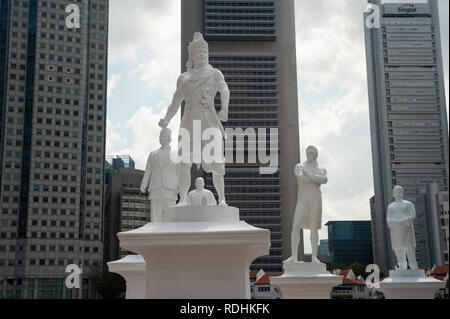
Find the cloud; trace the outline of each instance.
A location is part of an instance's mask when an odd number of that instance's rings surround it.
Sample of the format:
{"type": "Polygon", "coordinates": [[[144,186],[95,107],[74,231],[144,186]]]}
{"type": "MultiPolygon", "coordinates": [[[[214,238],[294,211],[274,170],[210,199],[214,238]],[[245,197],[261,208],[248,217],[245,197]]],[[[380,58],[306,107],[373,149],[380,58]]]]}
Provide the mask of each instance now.
{"type": "Polygon", "coordinates": [[[109,77],[108,82],[108,95],[107,93],[108,100],[111,96],[113,91],[116,87],[121,78],[121,75],[119,74],[113,74],[109,77]]]}
{"type": "Polygon", "coordinates": [[[128,72],[135,76],[148,89],[149,95],[155,95],[170,98],[174,91],[177,78],[180,72],[180,62],[181,56],[180,45],[181,39],[180,28],[180,1],[159,1],[133,0],[133,6],[126,1],[112,0],[110,12],[111,20],[116,19],[121,23],[111,23],[110,38],[110,64],[126,67],[128,72]]]}
{"type": "Polygon", "coordinates": [[[127,139],[123,137],[122,136],[120,130],[121,126],[120,123],[115,123],[117,124],[112,123],[109,119],[107,119],[106,142],[106,155],[118,155],[120,154],[116,151],[124,147],[127,143],[127,139]]]}
{"type": "MultiPolygon", "coordinates": [[[[161,129],[158,125],[159,121],[164,117],[167,110],[163,108],[163,104],[155,106],[142,106],[124,125],[114,125],[110,128],[111,132],[112,141],[108,149],[110,155],[119,154],[130,154],[135,161],[137,169],[145,169],[147,158],[150,152],[159,149],[159,136],[161,129]],[[132,135],[131,141],[124,140],[116,137],[118,136],[117,130],[119,127],[122,129],[131,131],[132,135]],[[154,112],[158,109],[164,109],[160,112],[154,112]]],[[[172,147],[176,147],[179,128],[181,120],[181,116],[179,111],[170,124],[168,128],[172,129],[172,147]]]]}

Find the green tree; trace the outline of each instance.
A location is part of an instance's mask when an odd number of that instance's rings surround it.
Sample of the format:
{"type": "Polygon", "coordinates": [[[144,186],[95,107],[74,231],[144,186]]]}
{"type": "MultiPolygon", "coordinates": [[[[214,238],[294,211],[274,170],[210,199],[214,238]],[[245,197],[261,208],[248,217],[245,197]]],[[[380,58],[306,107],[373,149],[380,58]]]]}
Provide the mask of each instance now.
{"type": "Polygon", "coordinates": [[[97,292],[105,299],[123,299],[125,294],[126,288],[126,283],[124,279],[120,275],[110,272],[106,269],[104,269],[101,280],[97,283],[96,288],[97,292]]]}

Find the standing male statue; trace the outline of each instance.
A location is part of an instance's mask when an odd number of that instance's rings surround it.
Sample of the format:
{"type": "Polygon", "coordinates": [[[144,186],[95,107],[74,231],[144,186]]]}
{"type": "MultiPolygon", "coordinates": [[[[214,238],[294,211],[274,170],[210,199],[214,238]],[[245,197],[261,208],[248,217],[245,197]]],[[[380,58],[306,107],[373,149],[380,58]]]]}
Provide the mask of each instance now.
{"type": "Polygon", "coordinates": [[[394,250],[398,264],[397,269],[402,270],[408,270],[408,264],[412,270],[417,270],[418,266],[415,252],[416,244],[414,228],[413,224],[416,218],[415,206],[411,202],[404,200],[404,189],[400,186],[395,186],[393,190],[393,197],[395,198],[395,202],[391,203],[388,207],[387,216],[387,223],[390,230],[392,249],[394,250]]]}
{"type": "Polygon", "coordinates": [[[223,154],[225,134],[221,121],[226,122],[228,118],[230,92],[223,75],[219,70],[213,68],[209,63],[209,47],[201,33],[195,33],[193,41],[189,46],[189,59],[187,63],[187,71],[180,76],[177,83],[177,88],[172,102],[165,117],[158,124],[162,127],[167,127],[180,108],[182,102],[185,101],[185,106],[180,129],[189,132],[190,146],[189,161],[184,161],[186,154],[179,154],[182,159],[180,170],[180,199],[179,206],[186,206],[188,193],[191,183],[191,168],[194,163],[203,167],[204,171],[213,175],[213,182],[219,196],[219,205],[226,206],[224,178],[225,172],[225,158],[223,154]],[[194,140],[194,123],[201,123],[201,137],[206,129],[216,129],[220,138],[221,149],[220,160],[205,161],[201,153],[201,159],[194,155],[194,144],[201,143],[201,151],[210,142],[194,140]],[[214,101],[218,91],[221,95],[222,108],[219,114],[216,113],[214,101]]]}
{"type": "Polygon", "coordinates": [[[292,255],[285,263],[298,263],[298,249],[301,238],[300,237],[301,229],[309,229],[311,232],[312,263],[320,263],[317,257],[319,238],[318,232],[322,226],[322,194],[320,189],[322,185],[328,183],[327,171],[319,166],[317,161],[318,157],[318,149],[313,146],[309,146],[306,151],[307,161],[303,164],[298,164],[295,169],[295,174],[297,178],[298,186],[298,200],[296,208],[292,233],[292,244],[291,242],[292,255]]]}
{"type": "Polygon", "coordinates": [[[175,206],[178,198],[179,170],[178,164],[172,159],[176,159],[177,153],[171,149],[170,144],[172,140],[171,137],[171,130],[167,128],[163,128],[160,134],[160,140],[161,148],[155,152],[151,152],[148,158],[146,169],[141,186],[141,192],[145,194],[148,190],[151,203],[151,222],[163,222],[163,210],[166,208],[175,206]]]}

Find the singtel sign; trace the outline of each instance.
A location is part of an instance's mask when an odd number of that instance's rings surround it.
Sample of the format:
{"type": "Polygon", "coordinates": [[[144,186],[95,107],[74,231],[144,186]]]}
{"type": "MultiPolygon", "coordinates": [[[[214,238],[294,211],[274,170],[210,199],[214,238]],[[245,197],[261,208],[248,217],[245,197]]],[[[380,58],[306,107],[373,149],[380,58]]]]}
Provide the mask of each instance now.
{"type": "Polygon", "coordinates": [[[407,6],[402,6],[398,7],[398,12],[401,13],[406,13],[408,14],[413,13],[417,13],[417,8],[415,6],[405,5],[407,6]]]}

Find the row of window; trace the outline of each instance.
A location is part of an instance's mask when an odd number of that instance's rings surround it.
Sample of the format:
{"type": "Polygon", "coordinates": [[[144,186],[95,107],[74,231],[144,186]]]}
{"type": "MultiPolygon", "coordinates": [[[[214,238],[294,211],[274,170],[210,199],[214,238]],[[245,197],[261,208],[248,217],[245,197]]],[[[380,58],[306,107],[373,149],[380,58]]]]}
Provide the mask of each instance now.
{"type": "MultiPolygon", "coordinates": [[[[73,233],[58,233],[60,237],[57,237],[57,233],[52,232],[52,233],[39,232],[39,233],[35,232],[31,232],[31,236],[27,236],[27,238],[32,239],[80,239],[88,241],[96,241],[100,240],[100,235],[96,234],[86,234],[81,238],[75,238],[75,234],[73,233]]],[[[16,239],[18,234],[14,233],[7,233],[4,232],[0,233],[0,239],[16,239]]]]}
{"type": "MultiPolygon", "coordinates": [[[[49,259],[30,259],[28,264],[31,266],[64,266],[69,264],[73,264],[73,260],[57,259],[59,260],[49,259]]],[[[6,260],[0,259],[0,266],[16,266],[14,265],[20,266],[25,265],[25,261],[20,259],[18,260],[6,260]]],[[[100,262],[96,260],[84,260],[83,262],[82,260],[82,265],[87,266],[97,266],[100,262]]]]}
{"type": "MultiPolygon", "coordinates": [[[[41,215],[49,215],[50,213],[55,216],[57,215],[66,216],[66,215],[75,216],[77,212],[73,209],[69,210],[63,209],[52,209],[44,208],[40,209],[38,208],[34,208],[32,209],[33,215],[43,214],[41,215]]],[[[17,209],[13,209],[3,208],[2,210],[2,214],[5,215],[11,214],[12,215],[18,215],[18,211],[17,209]]],[[[100,218],[101,214],[98,212],[92,212],[88,211],[85,213],[85,217],[90,218],[100,218]]]]}
{"type": "Polygon", "coordinates": [[[218,16],[210,15],[206,17],[205,18],[205,22],[209,22],[217,20],[226,21],[261,21],[265,22],[269,21],[273,21],[275,20],[275,16],[274,15],[270,16],[240,16],[236,15],[230,16],[218,16]]]}
{"type": "MultiPolygon", "coordinates": [[[[57,3],[55,2],[44,1],[40,1],[41,7],[49,9],[58,9],[57,3]]],[[[106,6],[103,4],[98,4],[94,2],[91,2],[91,8],[95,10],[104,11],[102,12],[106,11],[106,6]]],[[[65,11],[66,5],[62,4],[59,4],[59,10],[61,10],[65,11]]],[[[75,1],[81,4],[81,0],[77,0],[75,1]]]]}
{"type": "Polygon", "coordinates": [[[274,0],[270,1],[268,0],[264,1],[258,0],[260,1],[233,1],[235,2],[229,1],[205,1],[205,6],[210,6],[214,7],[218,6],[235,7],[274,7],[274,0]]]}
{"type": "MultiPolygon", "coordinates": [[[[44,245],[39,245],[41,246],[34,245],[29,246],[29,251],[36,252],[36,251],[43,252],[74,252],[75,250],[74,246],[58,245],[59,246],[53,245],[48,246],[44,245]]],[[[10,252],[23,251],[25,247],[21,247],[11,246],[0,245],[0,252],[10,252]]],[[[90,253],[90,252],[94,253],[98,253],[99,251],[99,247],[79,247],[80,252],[90,253]]]]}

